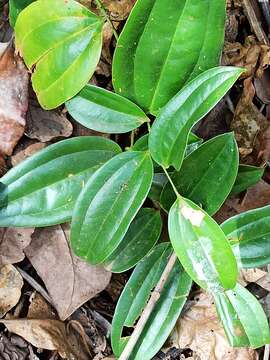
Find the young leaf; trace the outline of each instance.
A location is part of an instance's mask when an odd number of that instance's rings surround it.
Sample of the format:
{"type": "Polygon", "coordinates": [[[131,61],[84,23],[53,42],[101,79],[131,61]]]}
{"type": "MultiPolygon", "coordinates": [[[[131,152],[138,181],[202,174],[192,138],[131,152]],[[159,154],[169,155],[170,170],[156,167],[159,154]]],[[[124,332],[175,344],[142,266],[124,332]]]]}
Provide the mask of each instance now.
{"type": "Polygon", "coordinates": [[[166,168],[172,165],[176,170],[180,170],[186,147],[189,134],[193,126],[215,106],[218,102],[226,93],[234,83],[243,71],[242,69],[230,67],[219,67],[206,71],[184,87],[162,110],[156,119],[151,129],[149,139],[149,148],[152,156],[155,161],[166,168]]]}
{"type": "Polygon", "coordinates": [[[270,263],[270,206],[251,210],[235,216],[229,219],[222,224],[221,227],[231,244],[234,253],[240,266],[244,268],[250,268],[264,266],[270,263]]]}
{"type": "Polygon", "coordinates": [[[126,133],[140,126],[145,122],[150,121],[140,108],[129,100],[119,95],[98,87],[90,85],[86,85],[79,94],[67,102],[66,105],[68,111],[74,119],[86,127],[98,131],[106,133],[126,133]]]}
{"type": "Polygon", "coordinates": [[[79,194],[85,183],[98,168],[105,162],[121,151],[120,147],[116,143],[102,137],[92,137],[80,137],[68,139],[49,146],[29,158],[10,170],[5,176],[1,178],[0,186],[0,226],[6,227],[11,226],[19,227],[46,226],[62,223],[71,219],[71,215],[74,204],[79,194]]]}
{"type": "Polygon", "coordinates": [[[225,0],[206,0],[202,1],[194,0],[138,0],[130,15],[118,41],[113,61],[113,84],[116,92],[134,101],[146,111],[154,115],[182,88],[185,83],[204,71],[218,65],[224,37],[225,11],[226,4],[225,0]]]}
{"type": "MultiPolygon", "coordinates": [[[[184,159],[182,166],[179,172],[174,172],[172,176],[172,180],[180,194],[196,203],[201,205],[208,214],[213,215],[220,207],[226,199],[230,192],[234,184],[238,169],[238,150],[236,142],[232,133],[228,133],[216,137],[206,142],[184,159]]],[[[162,192],[161,197],[161,205],[168,211],[176,199],[176,196],[170,184],[171,183],[167,183],[162,192]]]]}
{"type": "Polygon", "coordinates": [[[126,271],[134,266],[150,251],[157,241],[161,233],[162,223],[160,212],[150,208],[142,208],[139,212],[131,224],[125,236],[114,252],[109,257],[105,262],[105,267],[109,270],[117,273],[126,271]]]}
{"type": "MultiPolygon", "coordinates": [[[[128,337],[122,337],[123,327],[133,327],[147,302],[151,294],[151,292],[158,282],[172,253],[171,246],[167,243],[163,243],[158,245],[137,265],[124,289],[118,302],[112,324],[112,335],[111,337],[113,350],[116,357],[119,357],[129,339],[128,337]]],[[[192,282],[188,275],[184,271],[178,261],[174,266],[167,280],[154,309],[142,332],[142,333],[129,359],[130,360],[150,360],[155,355],[165,342],[176,322],[186,301],[192,282]]]]}
{"type": "Polygon", "coordinates": [[[223,325],[229,341],[232,346],[237,346],[241,347],[250,345],[253,348],[257,348],[270,343],[270,333],[267,318],[258,300],[246,289],[240,285],[238,283],[233,290],[229,290],[224,293],[215,294],[215,300],[218,313],[223,325]]]}
{"type": "Polygon", "coordinates": [[[236,180],[231,192],[232,194],[236,194],[241,192],[256,184],[262,177],[264,172],[264,168],[254,167],[256,166],[244,165],[240,165],[239,168],[236,180]]]}
{"type": "Polygon", "coordinates": [[[30,4],[36,0],[9,0],[9,18],[10,24],[13,28],[14,27],[18,16],[21,11],[30,4]]]}
{"type": "Polygon", "coordinates": [[[149,191],[151,185],[153,174],[153,166],[152,161],[148,152],[138,152],[130,151],[118,155],[109,161],[99,169],[86,185],[84,189],[81,193],[76,203],[72,218],[71,239],[74,252],[92,264],[97,264],[103,262],[117,247],[122,240],[136,214],[142,205],[149,191]]]}
{"type": "Polygon", "coordinates": [[[76,1],[70,0],[39,0],[34,2],[22,11],[19,16],[16,23],[15,30],[16,47],[22,54],[28,69],[35,68],[32,78],[33,87],[38,97],[40,104],[46,109],[51,109],[60,105],[75,95],[86,85],[93,73],[99,60],[102,43],[102,29],[103,21],[97,16],[76,1]]]}
{"type": "Polygon", "coordinates": [[[169,236],[175,251],[184,268],[192,279],[204,289],[213,292],[234,288],[237,277],[237,264],[228,240],[216,222],[205,212],[199,207],[189,200],[179,197],[170,210],[168,222],[169,236]]]}

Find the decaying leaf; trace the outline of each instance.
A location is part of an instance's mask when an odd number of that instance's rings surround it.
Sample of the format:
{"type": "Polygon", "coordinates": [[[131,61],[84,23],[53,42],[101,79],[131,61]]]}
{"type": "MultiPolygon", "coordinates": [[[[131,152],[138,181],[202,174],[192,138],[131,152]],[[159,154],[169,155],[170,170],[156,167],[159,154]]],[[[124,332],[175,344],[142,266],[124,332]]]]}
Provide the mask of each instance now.
{"type": "Polygon", "coordinates": [[[226,43],[224,47],[223,53],[223,57],[222,61],[224,65],[232,65],[245,68],[246,72],[242,74],[242,78],[247,78],[251,76],[261,77],[265,69],[269,66],[270,62],[269,50],[269,46],[261,44],[256,40],[255,36],[251,35],[246,38],[244,45],[237,42],[235,43],[226,43]]]}
{"type": "Polygon", "coordinates": [[[235,132],[235,136],[238,144],[240,154],[243,160],[244,159],[253,152],[255,157],[254,164],[261,165],[267,161],[270,155],[270,128],[269,123],[262,113],[257,108],[253,103],[253,99],[255,94],[255,90],[251,78],[249,78],[244,81],[244,86],[243,93],[237,105],[234,117],[230,128],[235,132]]]}
{"type": "Polygon", "coordinates": [[[69,121],[64,114],[59,113],[59,111],[55,110],[51,110],[49,111],[43,110],[35,100],[30,100],[29,107],[27,114],[27,121],[25,133],[28,137],[32,139],[36,139],[42,142],[47,142],[60,137],[67,137],[71,136],[73,129],[72,125],[69,121]]]}
{"type": "Polygon", "coordinates": [[[32,319],[15,319],[13,320],[1,320],[0,322],[5,325],[10,332],[17,334],[36,347],[51,350],[57,350],[62,358],[71,359],[86,360],[90,358],[89,350],[85,348],[86,343],[82,339],[78,340],[77,334],[73,329],[68,326],[66,327],[62,321],[46,319],[48,320],[32,319]]]}
{"type": "Polygon", "coordinates": [[[31,295],[30,300],[30,304],[28,309],[27,318],[30,319],[40,319],[38,320],[45,319],[50,319],[55,320],[57,319],[57,315],[52,306],[44,299],[42,295],[37,292],[35,292],[31,295]]]}
{"type": "Polygon", "coordinates": [[[112,0],[103,0],[103,4],[104,6],[108,11],[111,19],[114,20],[120,21],[121,20],[125,20],[128,16],[134,5],[136,1],[137,0],[116,0],[118,1],[112,0]]]}
{"type": "Polygon", "coordinates": [[[24,148],[24,149],[17,152],[11,157],[11,160],[12,166],[16,166],[18,164],[22,161],[29,157],[35,153],[41,150],[46,147],[46,143],[37,142],[29,145],[24,148]]]}
{"type": "Polygon", "coordinates": [[[175,346],[182,348],[189,348],[194,351],[193,356],[201,360],[256,360],[257,356],[255,350],[244,348],[232,348],[229,344],[221,324],[217,316],[213,299],[211,295],[201,292],[196,298],[194,303],[183,315],[178,321],[172,336],[172,340],[175,346]]]}
{"type": "Polygon", "coordinates": [[[29,245],[31,241],[31,236],[34,232],[34,228],[0,228],[0,269],[4,265],[17,263],[23,260],[25,256],[23,251],[25,247],[29,245]]]}
{"type": "Polygon", "coordinates": [[[258,268],[253,268],[251,269],[241,269],[239,276],[238,281],[241,285],[246,286],[250,283],[255,283],[257,284],[268,291],[270,291],[270,278],[268,272],[262,270],[258,268]]]}
{"type": "Polygon", "coordinates": [[[63,226],[57,226],[36,229],[33,235],[31,244],[25,249],[25,253],[28,258],[45,284],[60,318],[64,320],[74,312],[77,308],[103,290],[108,284],[110,280],[111,274],[102,267],[96,266],[91,266],[72,254],[69,244],[69,228],[67,224],[63,226]]]}
{"type": "Polygon", "coordinates": [[[8,46],[0,48],[0,154],[11,155],[14,148],[23,134],[25,126],[25,116],[28,105],[28,84],[29,78],[28,73],[23,63],[22,59],[14,54],[14,50],[8,45],[8,46]]]}
{"type": "Polygon", "coordinates": [[[20,274],[13,265],[7,265],[0,268],[0,319],[10,310],[17,304],[21,296],[21,291],[23,284],[23,280],[20,274]]]}

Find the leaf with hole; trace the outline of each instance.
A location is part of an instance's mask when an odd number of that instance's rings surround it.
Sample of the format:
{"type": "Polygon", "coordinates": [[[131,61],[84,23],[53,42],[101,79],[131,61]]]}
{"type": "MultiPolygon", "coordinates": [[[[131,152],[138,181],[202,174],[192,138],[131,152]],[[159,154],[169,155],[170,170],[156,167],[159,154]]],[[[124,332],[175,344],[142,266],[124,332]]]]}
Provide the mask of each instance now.
{"type": "Polygon", "coordinates": [[[198,206],[189,200],[179,197],[170,210],[168,222],[169,235],[174,249],[182,265],[191,278],[204,289],[213,292],[224,291],[224,289],[230,289],[235,287],[237,276],[237,264],[230,245],[225,235],[217,223],[205,212],[198,206]]]}
{"type": "Polygon", "coordinates": [[[224,293],[215,294],[215,301],[218,314],[222,322],[229,341],[232,346],[243,347],[251,346],[253,348],[257,348],[270,343],[270,332],[267,318],[258,300],[246,289],[240,285],[238,283],[235,288],[224,293]]]}
{"type": "Polygon", "coordinates": [[[149,139],[149,149],[153,158],[158,164],[167,168],[172,166],[179,171],[183,160],[189,135],[192,128],[198,121],[210,111],[227,92],[231,87],[243,71],[242,69],[233,67],[218,67],[209,70],[200,75],[184,87],[161,111],[155,121],[151,129],[149,139]]]}
{"type": "Polygon", "coordinates": [[[244,165],[240,165],[238,171],[237,177],[234,185],[231,192],[232,194],[236,194],[241,192],[256,184],[262,177],[264,172],[264,168],[254,167],[256,166],[244,165]]]}
{"type": "Polygon", "coordinates": [[[270,263],[270,206],[256,209],[245,212],[235,216],[229,219],[222,224],[221,227],[231,244],[234,253],[240,266],[244,268],[250,268],[264,266],[270,263]]]}
{"type": "MultiPolygon", "coordinates": [[[[179,172],[175,171],[172,175],[171,178],[179,193],[185,197],[202,206],[208,214],[213,215],[219,209],[230,193],[236,178],[238,169],[238,148],[236,142],[232,133],[227,133],[216,137],[206,142],[184,159],[183,163],[179,172]]],[[[177,198],[169,182],[167,183],[162,192],[161,199],[162,206],[168,211],[177,198]]]]}
{"type": "Polygon", "coordinates": [[[121,96],[114,93],[98,87],[90,85],[86,85],[81,91],[80,93],[66,103],[66,106],[68,111],[74,119],[89,129],[106,133],[125,133],[137,128],[146,122],[150,121],[140,108],[129,100],[121,96]]]}
{"type": "Polygon", "coordinates": [[[73,249],[76,255],[83,258],[92,264],[97,264],[102,262],[110,256],[117,247],[124,237],[131,223],[147,196],[152,182],[153,174],[153,166],[149,152],[143,152],[129,151],[116,156],[101,167],[87,183],[80,195],[76,203],[72,218],[71,239],[73,249]]]}
{"type": "MultiPolygon", "coordinates": [[[[118,302],[112,324],[112,333],[111,338],[113,350],[116,357],[119,357],[127,343],[129,338],[122,335],[124,327],[133,328],[147,302],[151,295],[152,291],[157,284],[163,272],[172,253],[172,247],[167,243],[163,243],[158,245],[137,265],[123,291],[118,302]]],[[[177,260],[168,278],[157,302],[128,360],[150,360],[163,345],[173,328],[178,318],[185,303],[192,284],[190,277],[186,274],[177,260]]]]}
{"type": "Polygon", "coordinates": [[[206,0],[202,1],[194,0],[138,0],[130,15],[118,41],[113,60],[113,83],[115,91],[135,102],[146,111],[154,115],[189,81],[205,70],[218,65],[220,58],[224,36],[225,18],[225,10],[226,4],[225,0],[206,0]]]}
{"type": "Polygon", "coordinates": [[[142,208],[139,212],[131,224],[125,236],[114,252],[106,260],[104,266],[110,271],[118,273],[126,271],[134,266],[150,251],[158,240],[161,232],[162,224],[162,220],[159,211],[149,208],[142,208]]]}
{"type": "Polygon", "coordinates": [[[91,136],[92,137],[77,137],[62,141],[55,144],[51,145],[37,153],[10,170],[0,181],[0,226],[30,227],[47,226],[62,223],[71,219],[72,210],[79,194],[87,181],[100,166],[115,155],[121,152],[120,147],[112,141],[104,138],[91,136]]]}
{"type": "Polygon", "coordinates": [[[19,16],[16,23],[15,30],[16,48],[21,53],[28,68],[34,70],[32,77],[32,83],[40,104],[46,109],[51,109],[60,105],[77,94],[86,84],[93,74],[100,57],[102,42],[102,32],[103,20],[76,1],[70,0],[39,0],[34,2],[22,11],[19,16]]]}

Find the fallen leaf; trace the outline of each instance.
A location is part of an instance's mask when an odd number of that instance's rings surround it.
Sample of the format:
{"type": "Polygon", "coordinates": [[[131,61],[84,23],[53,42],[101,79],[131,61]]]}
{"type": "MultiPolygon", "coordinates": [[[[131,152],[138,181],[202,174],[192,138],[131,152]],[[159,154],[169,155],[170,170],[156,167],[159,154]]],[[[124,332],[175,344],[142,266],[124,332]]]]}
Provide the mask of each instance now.
{"type": "Polygon", "coordinates": [[[251,269],[241,269],[238,279],[241,285],[246,286],[250,283],[255,283],[262,287],[263,288],[268,291],[270,291],[270,280],[268,272],[262,270],[258,268],[253,268],[251,269]]]}
{"type": "Polygon", "coordinates": [[[261,78],[255,78],[254,81],[254,85],[256,90],[256,94],[259,99],[265,104],[270,104],[270,72],[268,68],[263,74],[261,78]]]}
{"type": "Polygon", "coordinates": [[[1,320],[0,323],[4,324],[10,332],[17,334],[36,347],[49,350],[57,350],[61,357],[67,359],[86,360],[90,358],[87,350],[83,341],[79,341],[76,333],[70,328],[66,327],[64,323],[58,320],[20,319],[15,319],[11,320],[1,320]]]}
{"type": "Polygon", "coordinates": [[[46,147],[46,143],[39,142],[28,145],[24,149],[17,152],[11,157],[11,160],[12,166],[15,166],[21,162],[35,153],[41,150],[46,147]]]}
{"type": "Polygon", "coordinates": [[[231,128],[234,132],[238,145],[240,155],[243,161],[246,157],[252,153],[253,159],[251,162],[250,158],[247,163],[261,165],[265,163],[269,159],[270,153],[270,128],[269,123],[262,113],[257,108],[253,103],[253,99],[255,94],[255,90],[251,78],[249,78],[244,81],[244,86],[243,93],[237,105],[234,117],[231,124],[231,128]]]}
{"type": "Polygon", "coordinates": [[[256,350],[244,348],[232,348],[228,342],[226,336],[217,316],[213,299],[211,295],[201,292],[196,298],[194,303],[182,316],[178,321],[172,336],[173,344],[177,347],[182,348],[190,348],[194,352],[193,356],[197,357],[201,360],[257,360],[256,350]]]}
{"type": "Polygon", "coordinates": [[[30,300],[30,304],[28,309],[27,318],[30,319],[40,319],[38,320],[45,319],[49,319],[56,320],[57,316],[52,306],[44,299],[42,295],[37,292],[34,292],[31,296],[30,300]]]}
{"type": "Polygon", "coordinates": [[[27,114],[27,121],[26,126],[25,133],[28,137],[32,139],[36,139],[42,142],[47,142],[60,137],[68,137],[72,135],[73,128],[72,125],[66,117],[65,115],[56,110],[51,110],[47,111],[41,108],[37,102],[37,101],[31,99],[29,104],[29,108],[27,114]]]}
{"type": "Polygon", "coordinates": [[[112,0],[103,0],[103,4],[109,13],[110,18],[113,20],[118,20],[116,21],[124,20],[127,18],[134,5],[136,1],[137,0],[116,0],[118,1],[112,0]]]}
{"type": "Polygon", "coordinates": [[[31,236],[34,232],[34,228],[0,228],[0,268],[4,265],[17,263],[23,260],[25,256],[23,251],[25,247],[29,245],[31,241],[31,236]]]}
{"type": "Polygon", "coordinates": [[[43,281],[58,313],[60,318],[64,320],[68,317],[79,307],[107,287],[112,274],[100,266],[93,266],[88,264],[77,257],[73,254],[69,246],[69,227],[67,225],[36,229],[32,237],[32,242],[25,250],[26,255],[43,281]]]}
{"type": "Polygon", "coordinates": [[[10,310],[17,304],[21,296],[21,291],[23,284],[23,280],[20,274],[13,265],[6,265],[0,269],[0,319],[10,310]]]}
{"type": "Polygon", "coordinates": [[[24,133],[25,123],[25,117],[28,105],[28,86],[29,76],[21,58],[14,54],[14,50],[8,45],[5,50],[1,49],[3,53],[0,53],[0,153],[4,155],[11,155],[15,146],[24,133]]]}

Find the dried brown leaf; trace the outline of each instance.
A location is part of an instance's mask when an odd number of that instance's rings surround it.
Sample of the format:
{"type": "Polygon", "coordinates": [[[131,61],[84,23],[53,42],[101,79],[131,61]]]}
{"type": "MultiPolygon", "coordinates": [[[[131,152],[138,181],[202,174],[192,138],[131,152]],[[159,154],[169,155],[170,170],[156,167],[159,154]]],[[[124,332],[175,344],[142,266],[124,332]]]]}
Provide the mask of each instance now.
{"type": "Polygon", "coordinates": [[[33,235],[31,244],[25,249],[25,253],[28,258],[45,284],[50,296],[51,297],[61,319],[64,320],[74,312],[77,308],[103,290],[108,284],[110,280],[111,274],[102,267],[98,266],[92,266],[73,255],[69,245],[69,229],[66,224],[65,226],[56,226],[36,229],[33,235]]]}
{"type": "Polygon", "coordinates": [[[23,284],[23,280],[21,276],[14,266],[10,265],[6,265],[0,269],[0,319],[10,310],[17,304],[21,296],[21,291],[23,284]]]}
{"type": "Polygon", "coordinates": [[[37,142],[29,145],[22,150],[19,151],[15,153],[16,154],[12,156],[11,159],[12,166],[15,166],[24,160],[29,157],[46,147],[46,143],[37,142]]]}
{"type": "Polygon", "coordinates": [[[255,350],[244,348],[232,348],[229,344],[221,324],[217,316],[212,296],[206,293],[202,293],[196,297],[197,301],[188,309],[178,321],[172,336],[172,340],[177,347],[184,348],[191,348],[200,360],[256,360],[257,356],[255,350]]]}
{"type": "Polygon", "coordinates": [[[49,319],[56,320],[57,316],[52,306],[44,299],[42,295],[37,292],[34,292],[31,297],[30,300],[30,304],[28,309],[27,318],[30,319],[49,319]]]}
{"type": "Polygon", "coordinates": [[[28,73],[23,63],[22,59],[18,56],[14,55],[14,51],[9,45],[4,51],[0,49],[0,153],[7,155],[11,155],[15,146],[23,134],[25,126],[25,116],[28,105],[28,84],[29,78],[28,73]]]}
{"type": "Polygon", "coordinates": [[[31,236],[34,232],[34,228],[0,228],[0,267],[4,265],[17,263],[23,260],[25,256],[23,251],[25,247],[29,245],[31,241],[31,236]]]}

